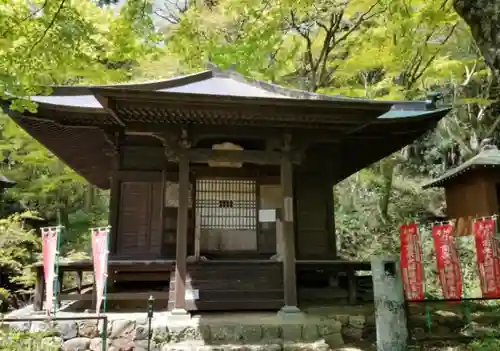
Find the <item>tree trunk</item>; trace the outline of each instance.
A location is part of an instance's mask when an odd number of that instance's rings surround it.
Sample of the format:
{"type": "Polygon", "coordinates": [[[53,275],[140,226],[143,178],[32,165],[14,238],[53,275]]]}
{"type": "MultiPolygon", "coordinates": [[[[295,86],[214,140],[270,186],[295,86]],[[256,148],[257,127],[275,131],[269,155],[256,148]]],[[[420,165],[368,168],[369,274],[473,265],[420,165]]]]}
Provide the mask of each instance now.
{"type": "Polygon", "coordinates": [[[396,163],[393,155],[392,155],[380,161],[379,163],[381,174],[383,178],[382,193],[379,206],[380,206],[380,214],[384,220],[389,220],[389,207],[393,186],[394,174],[396,163]]]}
{"type": "MultiPolygon", "coordinates": [[[[498,97],[500,92],[500,0],[453,0],[453,4],[456,11],[464,20],[470,28],[473,37],[487,65],[491,72],[491,78],[490,85],[488,89],[488,97],[491,102],[484,114],[493,120],[500,118],[500,102],[498,97]]],[[[495,128],[490,131],[491,134],[499,128],[495,128]]],[[[493,125],[499,125],[496,121],[493,125]]]]}
{"type": "Polygon", "coordinates": [[[500,77],[500,0],[454,0],[453,3],[455,9],[468,25],[486,63],[492,71],[495,81],[498,81],[500,77]]]}
{"type": "Polygon", "coordinates": [[[85,211],[88,215],[92,210],[94,205],[94,195],[95,197],[94,189],[93,185],[89,184],[86,185],[85,200],[85,211]]]}

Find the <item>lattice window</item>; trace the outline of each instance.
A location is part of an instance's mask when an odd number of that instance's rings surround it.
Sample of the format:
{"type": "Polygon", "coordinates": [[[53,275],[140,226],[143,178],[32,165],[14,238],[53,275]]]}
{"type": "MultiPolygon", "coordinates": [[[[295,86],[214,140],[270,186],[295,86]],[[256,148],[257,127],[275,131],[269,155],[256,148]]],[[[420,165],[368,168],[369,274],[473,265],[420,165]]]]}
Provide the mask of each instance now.
{"type": "Polygon", "coordinates": [[[196,206],[200,221],[200,229],[221,229],[244,230],[256,230],[256,182],[252,180],[207,179],[198,179],[196,183],[196,206]]]}

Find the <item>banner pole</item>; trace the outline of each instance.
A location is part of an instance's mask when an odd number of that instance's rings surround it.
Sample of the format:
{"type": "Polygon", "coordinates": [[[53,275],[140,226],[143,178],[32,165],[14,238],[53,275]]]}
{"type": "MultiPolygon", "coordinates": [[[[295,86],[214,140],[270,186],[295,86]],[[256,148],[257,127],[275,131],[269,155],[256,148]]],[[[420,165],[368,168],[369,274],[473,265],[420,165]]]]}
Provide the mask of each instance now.
{"type": "Polygon", "coordinates": [[[63,228],[60,224],[55,228],[57,239],[57,243],[55,257],[55,270],[54,268],[55,274],[55,278],[53,282],[54,286],[53,297],[53,313],[55,318],[56,316],[56,312],[58,307],[57,305],[58,301],[57,296],[59,294],[59,290],[62,290],[62,282],[63,281],[59,282],[59,268],[60,252],[62,227],[63,228]]]}
{"type": "MultiPolygon", "coordinates": [[[[94,266],[94,281],[102,278],[102,295],[101,299],[102,304],[100,304],[98,310],[96,307],[96,312],[99,316],[101,312],[107,313],[108,305],[107,301],[108,299],[108,268],[109,258],[108,260],[109,252],[109,237],[111,226],[106,227],[102,227],[90,228],[90,230],[92,241],[92,258],[94,266]],[[102,242],[102,233],[104,233],[104,240],[106,240],[105,246],[100,248],[99,242],[102,242]],[[97,271],[102,274],[101,278],[98,278],[97,271]]],[[[107,330],[105,324],[100,331],[101,341],[101,351],[106,351],[106,336],[107,330]]],[[[96,297],[100,294],[96,291],[96,297]]],[[[94,285],[97,289],[97,284],[94,285]]]]}
{"type": "Polygon", "coordinates": [[[109,236],[111,228],[111,226],[107,226],[109,227],[106,227],[106,254],[105,258],[106,262],[105,261],[106,271],[106,275],[104,281],[104,285],[103,290],[104,288],[103,295],[104,300],[103,303],[103,312],[106,313],[107,311],[107,293],[109,270],[109,265],[108,267],[109,259],[109,236]]]}
{"type": "MultiPolygon", "coordinates": [[[[425,261],[424,258],[423,237],[422,233],[425,231],[425,226],[419,226],[420,238],[422,244],[421,245],[421,251],[420,251],[422,266],[423,278],[424,296],[424,300],[425,302],[425,295],[427,292],[427,288],[425,271],[423,266],[425,261]]],[[[430,309],[427,303],[424,302],[425,310],[426,322],[427,331],[430,335],[431,331],[432,323],[430,309]]]]}
{"type": "MultiPolygon", "coordinates": [[[[470,324],[470,310],[469,306],[468,301],[462,301],[462,305],[464,309],[464,313],[465,321],[467,328],[470,324]]],[[[457,250],[458,261],[460,269],[461,277],[462,281],[465,277],[464,272],[464,268],[462,265],[462,260],[460,260],[460,251],[463,251],[461,250],[457,250]]],[[[465,299],[468,296],[466,286],[465,287],[463,283],[462,286],[462,294],[465,299]]],[[[455,247],[456,245],[458,236],[454,235],[453,237],[455,242],[455,247]]],[[[463,249],[463,243],[460,243],[460,248],[463,249]]]]}

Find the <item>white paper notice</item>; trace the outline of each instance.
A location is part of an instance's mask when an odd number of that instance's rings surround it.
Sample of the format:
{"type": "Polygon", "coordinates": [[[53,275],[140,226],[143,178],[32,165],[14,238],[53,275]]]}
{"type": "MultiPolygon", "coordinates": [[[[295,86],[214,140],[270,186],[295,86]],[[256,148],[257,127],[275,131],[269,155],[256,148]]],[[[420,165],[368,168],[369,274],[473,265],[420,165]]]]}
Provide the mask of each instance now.
{"type": "Polygon", "coordinates": [[[259,210],[259,222],[264,223],[275,222],[276,220],[276,210],[274,209],[263,209],[259,210]]]}

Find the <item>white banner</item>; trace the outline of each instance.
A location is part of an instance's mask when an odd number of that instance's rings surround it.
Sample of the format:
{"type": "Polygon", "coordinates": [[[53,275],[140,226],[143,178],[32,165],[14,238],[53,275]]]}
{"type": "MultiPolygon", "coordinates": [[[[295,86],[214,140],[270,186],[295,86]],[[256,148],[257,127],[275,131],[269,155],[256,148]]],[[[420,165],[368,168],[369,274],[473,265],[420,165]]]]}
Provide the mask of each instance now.
{"type": "Polygon", "coordinates": [[[54,287],[56,279],[55,274],[56,257],[57,257],[58,236],[59,232],[57,227],[47,227],[45,228],[41,228],[42,238],[42,254],[44,274],[46,297],[46,309],[47,315],[51,315],[53,308],[54,310],[58,307],[53,305],[55,290],[54,292],[54,287]]]}
{"type": "Polygon", "coordinates": [[[103,302],[108,273],[108,247],[109,227],[104,228],[96,228],[91,230],[94,274],[96,294],[96,313],[99,314],[101,309],[102,302],[103,302]]]}

